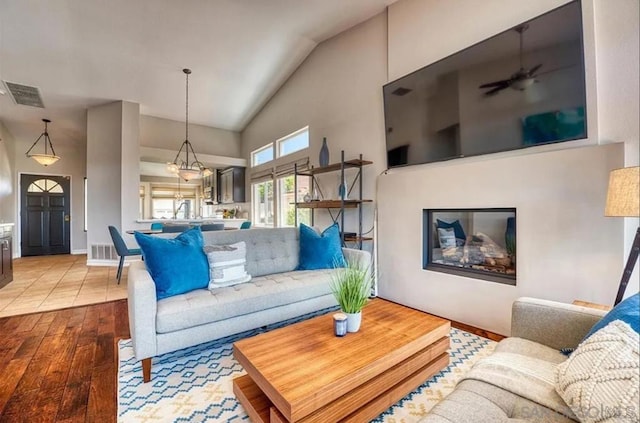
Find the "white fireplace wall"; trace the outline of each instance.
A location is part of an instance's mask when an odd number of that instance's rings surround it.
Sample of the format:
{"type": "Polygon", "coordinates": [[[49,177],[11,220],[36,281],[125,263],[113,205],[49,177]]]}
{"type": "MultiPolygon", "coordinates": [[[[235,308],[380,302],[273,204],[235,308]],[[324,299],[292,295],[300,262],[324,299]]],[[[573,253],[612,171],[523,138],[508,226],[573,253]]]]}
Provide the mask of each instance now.
{"type": "Polygon", "coordinates": [[[480,160],[474,158],[391,170],[378,178],[378,256],[379,296],[454,320],[509,335],[511,304],[519,296],[531,296],[567,302],[579,299],[608,304],[613,302],[622,270],[620,258],[623,253],[623,218],[607,218],[603,216],[609,170],[623,166],[623,144],[610,144],[480,160]],[[517,211],[517,286],[513,286],[430,271],[422,270],[422,209],[455,208],[485,208],[515,207],[517,211]]]}

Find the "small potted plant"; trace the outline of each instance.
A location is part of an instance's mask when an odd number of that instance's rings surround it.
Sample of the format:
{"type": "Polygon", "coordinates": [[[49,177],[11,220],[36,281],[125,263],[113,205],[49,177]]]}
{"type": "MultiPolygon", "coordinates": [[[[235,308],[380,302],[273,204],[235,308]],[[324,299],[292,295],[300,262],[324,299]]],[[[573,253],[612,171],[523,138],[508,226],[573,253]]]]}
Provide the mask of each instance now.
{"type": "Polygon", "coordinates": [[[331,290],[341,309],[347,316],[347,332],[358,332],[361,322],[361,312],[371,293],[372,281],[372,277],[368,268],[364,268],[358,264],[349,263],[344,267],[339,267],[332,276],[331,285],[331,290]]]}

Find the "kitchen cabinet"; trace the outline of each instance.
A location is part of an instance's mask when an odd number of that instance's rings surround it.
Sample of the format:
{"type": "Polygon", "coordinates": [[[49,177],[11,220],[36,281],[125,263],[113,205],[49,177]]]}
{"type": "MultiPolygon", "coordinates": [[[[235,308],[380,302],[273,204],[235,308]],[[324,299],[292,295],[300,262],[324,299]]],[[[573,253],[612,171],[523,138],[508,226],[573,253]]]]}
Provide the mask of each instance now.
{"type": "Polygon", "coordinates": [[[3,228],[0,228],[0,287],[4,286],[13,280],[12,255],[12,240],[11,231],[3,231],[3,228]]]}
{"type": "Polygon", "coordinates": [[[219,202],[223,204],[245,202],[245,167],[233,167],[219,171],[218,183],[219,191],[219,202]]]}
{"type": "Polygon", "coordinates": [[[218,171],[214,170],[213,174],[202,178],[203,184],[203,200],[208,204],[218,204],[218,197],[219,193],[218,188],[218,171]]]}

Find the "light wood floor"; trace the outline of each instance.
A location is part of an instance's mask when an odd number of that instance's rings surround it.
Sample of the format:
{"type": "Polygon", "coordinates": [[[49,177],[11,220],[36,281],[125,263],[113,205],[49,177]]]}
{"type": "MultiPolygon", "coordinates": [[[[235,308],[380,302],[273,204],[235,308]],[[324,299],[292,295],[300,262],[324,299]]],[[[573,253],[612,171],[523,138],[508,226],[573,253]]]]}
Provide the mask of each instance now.
{"type": "Polygon", "coordinates": [[[125,267],[120,286],[115,278],[117,267],[86,267],[86,255],[53,255],[51,256],[25,257],[14,260],[14,280],[0,289],[0,317],[60,309],[75,306],[86,305],[127,298],[127,276],[125,267]]]}

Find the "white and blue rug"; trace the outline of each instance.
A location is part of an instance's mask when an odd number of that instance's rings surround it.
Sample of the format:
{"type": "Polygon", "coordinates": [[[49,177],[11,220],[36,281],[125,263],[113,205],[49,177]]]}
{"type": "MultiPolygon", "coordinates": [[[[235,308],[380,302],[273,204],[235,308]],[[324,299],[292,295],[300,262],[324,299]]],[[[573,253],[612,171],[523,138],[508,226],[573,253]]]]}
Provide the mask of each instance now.
{"type": "MultiPolygon", "coordinates": [[[[248,416],[233,394],[232,380],[245,372],[232,356],[232,345],[234,341],[332,311],[328,309],[284,322],[163,355],[153,359],[152,381],[146,384],[142,382],[141,363],[134,358],[131,340],[120,340],[118,347],[119,366],[118,375],[118,422],[249,422],[248,416]]],[[[451,329],[450,365],[379,416],[374,422],[399,423],[416,422],[443,398],[451,392],[460,378],[478,359],[492,353],[496,342],[456,329],[451,329]]]]}

